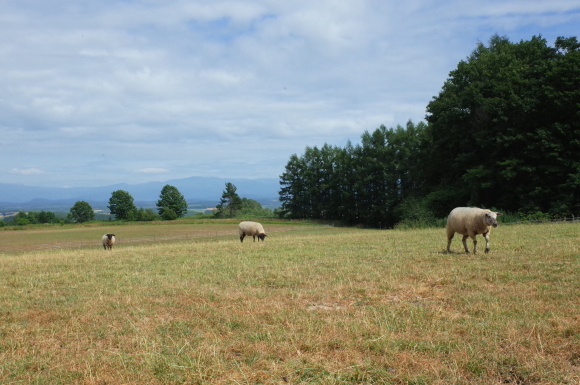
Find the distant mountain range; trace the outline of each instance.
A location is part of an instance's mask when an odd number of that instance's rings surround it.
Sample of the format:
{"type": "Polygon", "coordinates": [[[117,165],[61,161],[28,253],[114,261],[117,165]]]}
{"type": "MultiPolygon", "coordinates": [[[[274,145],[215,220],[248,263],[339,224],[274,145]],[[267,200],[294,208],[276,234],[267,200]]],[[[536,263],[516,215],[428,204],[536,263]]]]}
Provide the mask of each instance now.
{"type": "Polygon", "coordinates": [[[272,178],[252,179],[240,179],[209,177],[194,177],[171,180],[160,182],[152,182],[137,184],[119,184],[97,187],[59,188],[38,187],[15,184],[0,183],[0,208],[13,207],[40,210],[49,210],[50,207],[70,204],[80,200],[99,205],[107,204],[112,192],[119,190],[128,191],[134,199],[137,207],[148,206],[140,203],[149,203],[157,201],[163,187],[168,184],[176,187],[189,203],[196,202],[213,202],[218,203],[225,188],[225,184],[230,182],[236,186],[238,195],[243,198],[247,198],[256,200],[263,204],[269,202],[268,206],[277,205],[279,187],[279,179],[272,178]]]}

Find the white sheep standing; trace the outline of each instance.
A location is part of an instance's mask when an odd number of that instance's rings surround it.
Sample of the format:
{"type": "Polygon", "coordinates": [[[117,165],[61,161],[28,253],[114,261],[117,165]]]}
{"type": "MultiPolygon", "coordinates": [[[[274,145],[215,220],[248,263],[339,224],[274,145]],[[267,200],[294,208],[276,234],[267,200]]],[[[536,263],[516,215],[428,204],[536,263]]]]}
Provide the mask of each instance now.
{"type": "Polygon", "coordinates": [[[102,238],[102,244],[105,250],[109,249],[110,250],[111,250],[115,242],[115,234],[107,233],[108,234],[104,234],[102,238]]]}
{"type": "Polygon", "coordinates": [[[259,223],[251,221],[242,221],[239,225],[239,230],[240,240],[242,243],[245,236],[253,236],[254,242],[255,242],[256,235],[258,238],[258,243],[261,238],[262,242],[266,236],[263,226],[259,223]]]}
{"type": "Polygon", "coordinates": [[[490,249],[490,242],[489,237],[491,226],[498,227],[497,217],[501,215],[501,213],[479,208],[461,207],[457,207],[451,211],[447,219],[446,229],[448,242],[446,251],[450,252],[450,244],[456,232],[463,235],[462,241],[466,253],[469,253],[466,241],[469,236],[473,241],[473,253],[476,254],[476,248],[477,244],[476,235],[480,234],[483,235],[486,241],[486,247],[485,252],[488,253],[490,249]]]}

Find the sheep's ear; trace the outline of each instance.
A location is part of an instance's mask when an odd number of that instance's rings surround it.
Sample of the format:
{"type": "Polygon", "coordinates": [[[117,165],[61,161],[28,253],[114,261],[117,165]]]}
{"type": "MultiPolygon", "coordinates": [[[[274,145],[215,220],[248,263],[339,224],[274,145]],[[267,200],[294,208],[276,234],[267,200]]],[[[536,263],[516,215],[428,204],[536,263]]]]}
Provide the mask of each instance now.
{"type": "Polygon", "coordinates": [[[498,212],[496,212],[496,215],[499,216],[504,215],[502,213],[498,212]]]}

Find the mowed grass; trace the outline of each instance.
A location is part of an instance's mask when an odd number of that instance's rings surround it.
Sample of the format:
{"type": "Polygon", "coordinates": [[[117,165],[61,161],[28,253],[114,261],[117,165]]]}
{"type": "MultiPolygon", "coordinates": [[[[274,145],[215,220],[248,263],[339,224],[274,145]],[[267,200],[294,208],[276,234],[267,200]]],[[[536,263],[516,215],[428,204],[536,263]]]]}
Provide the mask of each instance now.
{"type": "MultiPolygon", "coordinates": [[[[0,384],[39,384],[465,384],[577,384],[580,380],[580,314],[579,309],[580,223],[501,226],[493,230],[490,254],[464,255],[459,236],[452,243],[453,254],[446,254],[445,229],[405,230],[369,230],[315,226],[266,225],[269,235],[265,242],[239,241],[235,224],[221,224],[232,227],[228,235],[153,242],[122,243],[111,252],[105,252],[97,241],[94,247],[56,248],[38,251],[0,252],[0,384]]],[[[0,232],[1,238],[25,232],[0,232]]],[[[112,231],[124,238],[121,227],[112,231]]]]}

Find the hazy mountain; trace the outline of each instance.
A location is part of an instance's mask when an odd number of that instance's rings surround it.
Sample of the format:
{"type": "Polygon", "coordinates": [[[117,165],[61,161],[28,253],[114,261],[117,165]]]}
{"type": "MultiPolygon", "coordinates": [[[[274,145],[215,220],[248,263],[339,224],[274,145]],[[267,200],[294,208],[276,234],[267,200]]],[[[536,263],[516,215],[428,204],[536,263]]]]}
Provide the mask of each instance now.
{"type": "Polygon", "coordinates": [[[272,178],[254,179],[240,179],[209,177],[189,177],[189,178],[169,180],[162,182],[151,182],[139,184],[116,184],[107,186],[95,187],[63,188],[52,188],[0,183],[0,206],[12,206],[26,204],[27,207],[37,207],[48,211],[51,206],[58,206],[81,200],[89,202],[98,202],[106,204],[114,191],[119,190],[129,191],[139,208],[138,202],[156,202],[163,187],[167,184],[174,186],[182,193],[188,202],[206,201],[218,203],[225,188],[225,183],[232,182],[237,188],[237,192],[240,197],[254,199],[262,203],[266,201],[273,202],[278,201],[279,179],[272,178]]]}

